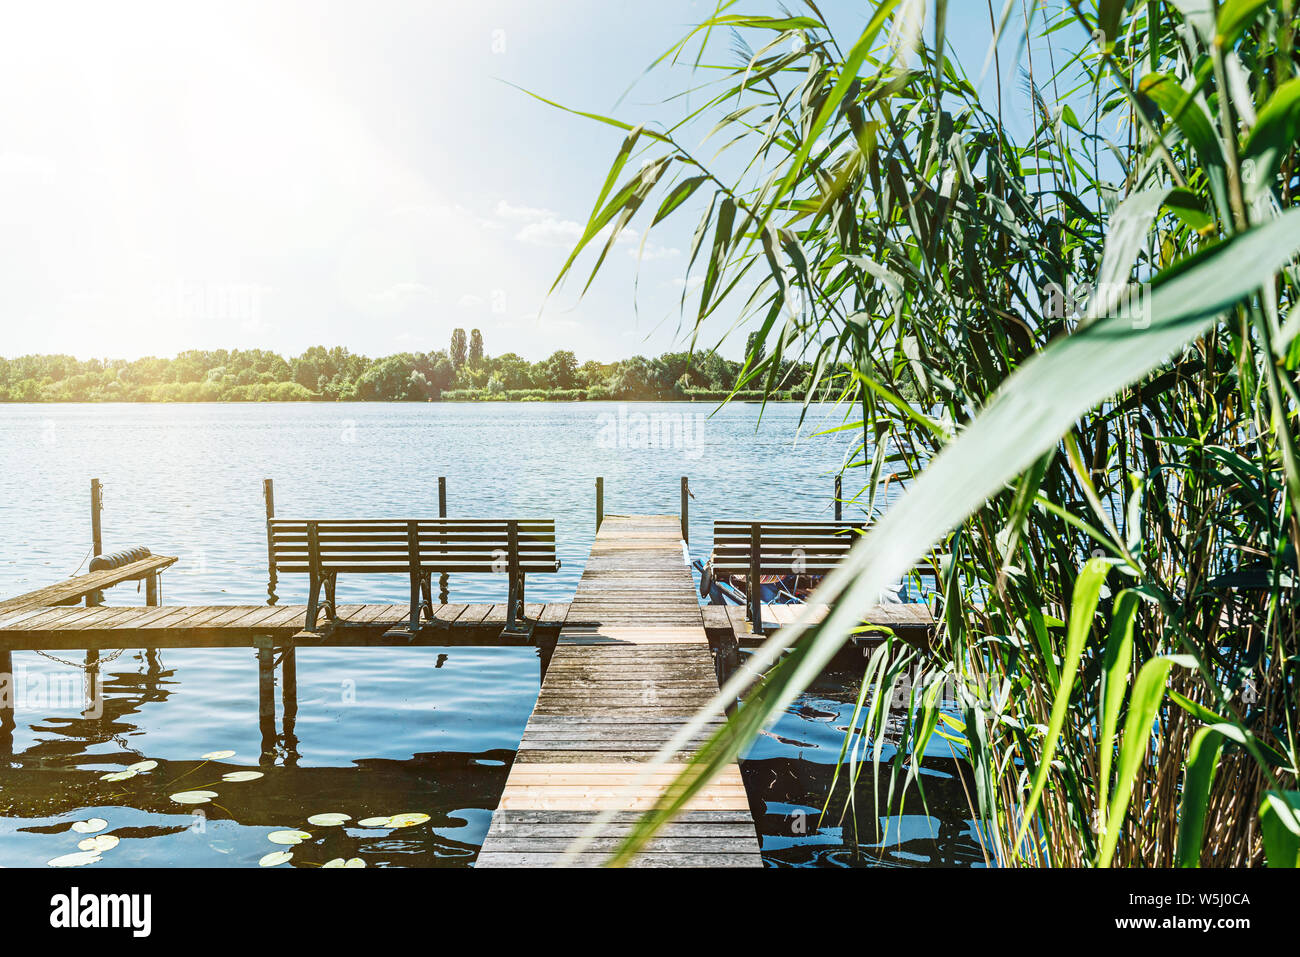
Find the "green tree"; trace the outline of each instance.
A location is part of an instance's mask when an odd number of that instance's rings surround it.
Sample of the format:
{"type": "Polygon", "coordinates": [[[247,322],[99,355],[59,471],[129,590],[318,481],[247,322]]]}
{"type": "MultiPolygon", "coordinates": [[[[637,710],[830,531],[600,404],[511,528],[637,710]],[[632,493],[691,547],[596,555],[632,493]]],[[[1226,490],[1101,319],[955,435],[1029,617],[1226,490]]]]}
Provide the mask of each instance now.
{"type": "Polygon", "coordinates": [[[471,331],[470,336],[468,358],[469,364],[476,367],[482,365],[484,358],[484,349],[483,338],[479,329],[476,328],[471,331]]]}
{"type": "Polygon", "coordinates": [[[567,350],[557,350],[544,363],[546,384],[555,389],[572,389],[577,387],[577,374],[578,366],[574,353],[567,350]]]}
{"type": "Polygon", "coordinates": [[[450,345],[450,358],[457,371],[466,364],[467,356],[467,344],[465,331],[460,328],[455,328],[452,333],[450,345]]]}

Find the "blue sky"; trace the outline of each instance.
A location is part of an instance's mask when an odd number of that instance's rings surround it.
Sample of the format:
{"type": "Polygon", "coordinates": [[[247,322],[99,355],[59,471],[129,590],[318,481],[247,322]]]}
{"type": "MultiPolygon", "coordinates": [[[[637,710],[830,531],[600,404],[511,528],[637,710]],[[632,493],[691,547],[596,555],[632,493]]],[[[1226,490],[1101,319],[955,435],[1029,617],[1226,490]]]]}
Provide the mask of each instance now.
{"type": "MultiPolygon", "coordinates": [[[[691,220],[651,236],[637,282],[636,237],[620,245],[586,297],[573,282],[548,298],[546,292],[588,211],[622,135],[615,130],[550,109],[507,84],[512,82],[565,104],[634,121],[672,118],[659,101],[690,79],[684,71],[642,77],[643,68],[713,8],[709,3],[543,0],[460,3],[304,1],[290,2],[32,4],[0,14],[0,283],[5,355],[62,351],[82,357],[169,355],[186,348],[266,348],[292,355],[313,344],[340,345],[371,355],[445,347],[453,327],[481,328],[490,354],[513,351],[535,360],[561,347],[606,362],[636,353],[657,354],[684,342],[678,318],[691,220]]],[[[969,71],[978,73],[989,37],[985,0],[956,0],[949,30],[969,71]]],[[[871,11],[870,3],[823,4],[842,41],[851,41],[871,11]]],[[[1024,99],[1007,66],[1003,90],[1012,124],[1024,99]]],[[[758,0],[737,10],[776,14],[778,5],[758,0]]],[[[737,354],[743,335],[723,351],[737,354]]]]}

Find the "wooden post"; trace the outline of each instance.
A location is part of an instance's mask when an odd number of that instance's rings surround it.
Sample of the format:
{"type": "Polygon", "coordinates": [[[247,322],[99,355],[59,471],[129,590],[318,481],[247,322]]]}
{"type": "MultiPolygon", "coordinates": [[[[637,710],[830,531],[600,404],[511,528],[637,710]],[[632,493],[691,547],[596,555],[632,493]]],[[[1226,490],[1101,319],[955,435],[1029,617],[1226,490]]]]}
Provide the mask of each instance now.
{"type": "Polygon", "coordinates": [[[95,718],[101,716],[102,712],[100,691],[101,681],[98,650],[86,650],[85,660],[84,683],[86,706],[82,716],[95,718]]]}
{"type": "Polygon", "coordinates": [[[596,530],[598,533],[603,520],[604,504],[604,492],[603,477],[598,476],[595,480],[596,492],[596,530]]]}
{"type": "Polygon", "coordinates": [[[842,521],[842,475],[836,474],[834,481],[834,512],[836,521],[842,521]]]}
{"type": "Polygon", "coordinates": [[[146,606],[156,606],[160,605],[159,592],[160,577],[157,571],[148,575],[145,582],[146,606]]]}
{"type": "Polygon", "coordinates": [[[7,742],[0,746],[0,752],[7,754],[12,753],[12,737],[11,732],[15,725],[14,715],[16,704],[16,681],[13,674],[12,655],[10,649],[0,649],[0,741],[7,742]]]}
{"type": "MultiPolygon", "coordinates": [[[[447,519],[446,477],[439,477],[438,486],[439,519],[447,519]]],[[[439,574],[439,603],[445,605],[449,602],[449,576],[445,571],[439,574]]]]}
{"type": "MultiPolygon", "coordinates": [[[[99,478],[92,478],[91,483],[90,501],[91,507],[92,557],[99,557],[102,553],[102,525],[101,521],[102,505],[102,486],[99,478]]],[[[95,591],[87,594],[85,598],[86,606],[99,606],[103,600],[102,592],[95,591]]]]}
{"type": "Polygon", "coordinates": [[[290,764],[297,760],[296,748],[297,740],[295,732],[297,707],[296,660],[296,648],[291,642],[283,649],[281,656],[283,740],[286,753],[285,763],[290,764]]]}
{"type": "Polygon", "coordinates": [[[682,475],[680,486],[680,509],[681,531],[683,542],[689,544],[689,507],[688,503],[689,493],[688,477],[682,475]]]}
{"type": "Polygon", "coordinates": [[[763,634],[761,572],[761,525],[755,522],[751,525],[750,538],[750,559],[747,580],[747,601],[752,632],[756,634],[763,634]]]}
{"type": "Polygon", "coordinates": [[[92,538],[92,556],[102,555],[101,511],[102,513],[102,486],[99,478],[92,478],[91,483],[91,516],[92,538]]]}
{"type": "Polygon", "coordinates": [[[264,477],[263,488],[265,508],[268,557],[268,604],[274,605],[278,599],[275,590],[277,583],[277,576],[275,564],[271,523],[275,513],[273,479],[264,477]]]}
{"type": "Polygon", "coordinates": [[[273,763],[276,740],[275,723],[274,678],[273,654],[269,636],[257,639],[258,682],[259,698],[259,724],[262,740],[262,763],[273,763]]]}

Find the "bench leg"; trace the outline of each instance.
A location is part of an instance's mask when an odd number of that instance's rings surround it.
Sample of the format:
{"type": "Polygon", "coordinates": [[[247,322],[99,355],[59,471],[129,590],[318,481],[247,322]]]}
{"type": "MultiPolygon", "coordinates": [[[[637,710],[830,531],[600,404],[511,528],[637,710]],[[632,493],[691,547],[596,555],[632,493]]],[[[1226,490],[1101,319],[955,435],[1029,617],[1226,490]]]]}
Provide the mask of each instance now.
{"type": "Polygon", "coordinates": [[[764,634],[764,627],[762,617],[762,600],[760,578],[756,576],[747,576],[747,593],[748,617],[751,623],[752,633],[759,635],[764,634]]]}
{"type": "Polygon", "coordinates": [[[418,633],[420,625],[421,587],[422,577],[419,572],[411,573],[410,580],[409,632],[413,636],[418,633]]]}
{"type": "Polygon", "coordinates": [[[423,601],[422,606],[424,610],[425,616],[428,620],[432,621],[434,617],[434,611],[432,597],[432,587],[431,580],[432,572],[423,575],[421,582],[423,601]]]}
{"type": "Polygon", "coordinates": [[[507,628],[513,628],[517,622],[517,612],[522,602],[522,583],[523,575],[511,577],[508,591],[507,606],[507,628]]]}
{"type": "Polygon", "coordinates": [[[309,594],[305,624],[305,631],[316,631],[319,608],[319,596],[322,583],[316,576],[312,574],[309,585],[309,594]]]}
{"type": "Polygon", "coordinates": [[[337,573],[328,573],[324,580],[325,604],[329,618],[332,620],[336,618],[336,585],[337,573]]]}

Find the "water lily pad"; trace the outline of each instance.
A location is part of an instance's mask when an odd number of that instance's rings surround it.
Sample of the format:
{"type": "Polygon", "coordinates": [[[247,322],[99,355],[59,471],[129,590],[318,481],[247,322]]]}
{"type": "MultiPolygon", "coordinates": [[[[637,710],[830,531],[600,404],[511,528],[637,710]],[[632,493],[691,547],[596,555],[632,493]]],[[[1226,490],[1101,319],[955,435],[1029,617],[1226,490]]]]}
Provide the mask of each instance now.
{"type": "Polygon", "coordinates": [[[429,821],[431,817],[427,814],[418,812],[408,812],[395,815],[389,818],[389,827],[400,828],[414,826],[429,821]]]}
{"type": "Polygon", "coordinates": [[[343,868],[347,865],[345,859],[340,857],[340,858],[331,859],[321,866],[324,868],[343,868]]]}
{"type": "Polygon", "coordinates": [[[388,827],[391,819],[389,816],[384,816],[380,817],[371,817],[359,820],[356,824],[361,827],[373,828],[384,827],[388,827]]]}
{"type": "Polygon", "coordinates": [[[73,831],[84,834],[92,834],[105,829],[108,825],[106,820],[99,818],[92,818],[85,821],[80,821],[74,822],[71,826],[73,831]]]}
{"type": "Polygon", "coordinates": [[[299,844],[303,841],[311,839],[312,835],[308,832],[296,830],[278,830],[267,835],[269,841],[273,843],[290,846],[299,844]]]}
{"type": "Polygon", "coordinates": [[[263,856],[258,862],[260,867],[273,867],[287,862],[293,857],[293,853],[288,851],[274,851],[263,856]]]}
{"type": "Polygon", "coordinates": [[[323,813],[313,815],[307,818],[308,822],[314,825],[327,827],[332,826],[339,826],[352,819],[349,815],[340,813],[323,813]]]}
{"type": "Polygon", "coordinates": [[[350,858],[345,865],[348,868],[363,868],[367,866],[364,860],[360,858],[350,858]]]}
{"type": "Polygon", "coordinates": [[[143,773],[155,769],[158,765],[157,761],[151,760],[144,760],[128,766],[127,770],[133,771],[137,773],[143,773]]]}
{"type": "Polygon", "coordinates": [[[125,780],[136,776],[139,772],[129,769],[121,771],[108,773],[101,776],[99,780],[107,782],[115,782],[125,780]]]}
{"type": "Polygon", "coordinates": [[[233,750],[220,750],[209,752],[201,755],[201,759],[206,761],[221,760],[234,756],[237,753],[233,750]]]}
{"type": "Polygon", "coordinates": [[[79,842],[78,847],[84,851],[93,851],[97,853],[112,849],[117,846],[120,840],[117,836],[110,834],[104,834],[86,838],[79,842]]]}
{"type": "Polygon", "coordinates": [[[47,865],[53,867],[77,867],[97,862],[102,859],[98,851],[81,851],[60,856],[48,861],[47,865]]]}
{"type": "Polygon", "coordinates": [[[255,780],[264,776],[263,772],[257,771],[238,771],[224,774],[222,777],[223,781],[235,783],[255,780]]]}
{"type": "Polygon", "coordinates": [[[209,790],[195,790],[175,793],[170,795],[170,799],[174,802],[182,804],[197,804],[206,803],[217,796],[217,793],[209,790]]]}

